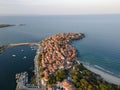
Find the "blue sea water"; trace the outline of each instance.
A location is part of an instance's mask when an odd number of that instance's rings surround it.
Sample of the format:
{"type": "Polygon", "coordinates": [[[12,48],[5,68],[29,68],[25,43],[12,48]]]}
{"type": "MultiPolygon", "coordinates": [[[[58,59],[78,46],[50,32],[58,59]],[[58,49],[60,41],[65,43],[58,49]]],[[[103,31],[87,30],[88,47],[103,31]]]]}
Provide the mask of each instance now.
{"type": "MultiPolygon", "coordinates": [[[[0,23],[14,24],[17,25],[12,27],[0,28],[0,45],[2,45],[10,43],[29,42],[40,41],[47,36],[58,33],[69,32],[84,33],[86,37],[82,40],[78,41],[74,41],[72,44],[76,49],[78,52],[78,59],[82,62],[84,62],[94,66],[100,69],[102,69],[110,72],[116,74],[114,75],[120,76],[120,25],[120,15],[75,15],[73,16],[67,15],[65,16],[0,16],[0,23]],[[19,26],[19,24],[27,24],[24,26],[19,26]]],[[[0,80],[0,88],[3,88],[3,90],[8,90],[8,89],[2,87],[9,83],[9,90],[13,90],[15,86],[15,81],[13,77],[16,72],[20,72],[25,70],[29,70],[29,67],[33,65],[33,60],[35,53],[34,51],[29,50],[29,47],[21,47],[27,49],[26,52],[28,54],[28,58],[30,56],[32,57],[26,61],[22,60],[21,61],[22,54],[19,54],[19,48],[11,48],[5,51],[4,53],[0,54],[0,77],[2,77],[0,80]],[[11,58],[11,54],[14,52],[19,55],[15,60],[11,58]],[[15,64],[19,64],[19,67],[15,64]],[[10,68],[6,68],[6,66],[8,67],[10,68]],[[12,83],[14,84],[10,84],[10,82],[12,83]]]]}
{"type": "Polygon", "coordinates": [[[1,54],[0,55],[0,86],[1,90],[15,90],[16,84],[15,77],[16,73],[18,73],[26,71],[30,74],[30,73],[32,69],[33,67],[34,69],[34,57],[36,53],[35,49],[34,51],[32,50],[31,49],[29,46],[21,46],[19,47],[15,47],[9,48],[4,52],[1,54]],[[16,55],[16,57],[14,57],[11,55],[16,55]],[[23,57],[27,57],[26,59],[23,57]],[[23,51],[20,50],[25,50],[23,51]]]}

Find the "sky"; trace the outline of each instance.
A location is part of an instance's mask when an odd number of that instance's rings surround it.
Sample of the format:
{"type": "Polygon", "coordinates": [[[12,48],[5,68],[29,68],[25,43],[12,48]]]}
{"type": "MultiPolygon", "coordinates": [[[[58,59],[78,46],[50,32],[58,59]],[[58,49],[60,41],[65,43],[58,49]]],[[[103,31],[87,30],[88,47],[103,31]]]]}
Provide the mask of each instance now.
{"type": "Polygon", "coordinates": [[[72,15],[89,14],[120,14],[120,0],[0,0],[0,15],[72,15]]]}

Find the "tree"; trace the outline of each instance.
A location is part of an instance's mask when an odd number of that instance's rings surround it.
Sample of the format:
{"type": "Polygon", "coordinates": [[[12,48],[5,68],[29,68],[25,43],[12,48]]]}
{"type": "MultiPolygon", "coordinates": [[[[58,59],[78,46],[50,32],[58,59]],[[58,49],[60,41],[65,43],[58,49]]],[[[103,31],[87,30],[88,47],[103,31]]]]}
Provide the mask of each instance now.
{"type": "Polygon", "coordinates": [[[41,64],[42,59],[42,55],[40,53],[38,56],[37,63],[39,67],[41,64]]]}
{"type": "Polygon", "coordinates": [[[36,78],[36,76],[35,75],[31,77],[30,82],[32,84],[33,84],[37,85],[36,78]]]}
{"type": "Polygon", "coordinates": [[[87,90],[89,83],[85,80],[87,79],[81,79],[80,81],[81,85],[84,89],[82,90],[87,90]]]}
{"type": "Polygon", "coordinates": [[[67,70],[63,70],[61,69],[57,71],[56,75],[56,79],[57,81],[61,81],[66,78],[68,70],[67,72],[67,70]]]}
{"type": "Polygon", "coordinates": [[[92,85],[90,84],[89,83],[87,90],[94,90],[92,85]]]}
{"type": "Polygon", "coordinates": [[[40,67],[40,71],[39,69],[40,73],[44,73],[42,72],[46,69],[42,67],[40,67]]]}
{"type": "Polygon", "coordinates": [[[50,75],[49,75],[48,79],[47,84],[55,84],[56,82],[55,76],[52,74],[50,75]]]}
{"type": "Polygon", "coordinates": [[[44,76],[43,72],[41,75],[40,73],[40,78],[41,80],[44,76]]]}
{"type": "Polygon", "coordinates": [[[83,75],[87,75],[90,76],[91,74],[91,72],[87,70],[83,70],[82,73],[83,71],[83,75]]]}
{"type": "Polygon", "coordinates": [[[101,83],[99,86],[100,90],[109,90],[107,86],[101,83]]]}

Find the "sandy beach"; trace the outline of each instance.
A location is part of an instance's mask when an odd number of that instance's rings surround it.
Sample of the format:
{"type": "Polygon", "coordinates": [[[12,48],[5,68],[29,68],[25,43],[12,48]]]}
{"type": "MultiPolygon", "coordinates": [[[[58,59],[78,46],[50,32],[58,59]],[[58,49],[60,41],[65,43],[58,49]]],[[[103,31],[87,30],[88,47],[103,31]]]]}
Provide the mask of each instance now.
{"type": "Polygon", "coordinates": [[[117,84],[115,85],[120,85],[120,78],[112,75],[108,73],[102,71],[91,66],[85,65],[84,65],[87,69],[99,75],[106,81],[110,83],[117,84]]]}

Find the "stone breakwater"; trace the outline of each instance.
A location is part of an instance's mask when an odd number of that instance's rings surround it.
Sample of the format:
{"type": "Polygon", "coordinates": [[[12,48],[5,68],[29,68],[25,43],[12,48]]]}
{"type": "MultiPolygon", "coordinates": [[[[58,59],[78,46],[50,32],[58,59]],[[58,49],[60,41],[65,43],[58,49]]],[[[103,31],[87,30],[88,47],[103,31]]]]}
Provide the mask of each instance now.
{"type": "Polygon", "coordinates": [[[25,46],[39,46],[40,42],[27,42],[25,43],[20,43],[8,44],[0,46],[0,53],[4,52],[7,48],[12,47],[25,46]]]}

